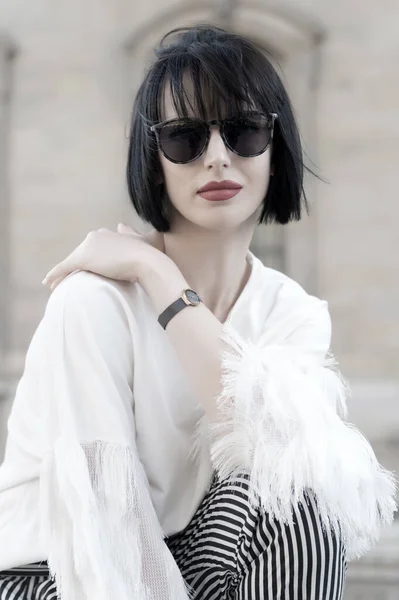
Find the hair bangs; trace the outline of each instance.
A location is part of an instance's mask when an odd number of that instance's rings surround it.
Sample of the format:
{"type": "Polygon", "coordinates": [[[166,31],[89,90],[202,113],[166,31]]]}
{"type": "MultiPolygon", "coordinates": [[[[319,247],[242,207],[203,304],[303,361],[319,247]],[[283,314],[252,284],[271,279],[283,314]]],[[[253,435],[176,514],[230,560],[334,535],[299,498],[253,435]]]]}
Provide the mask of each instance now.
{"type": "Polygon", "coordinates": [[[158,121],[165,120],[165,91],[168,85],[169,87],[173,109],[178,117],[194,117],[206,120],[226,118],[230,116],[242,114],[250,110],[262,110],[261,106],[253,100],[250,91],[250,83],[245,77],[243,71],[237,73],[232,77],[234,61],[231,56],[226,57],[215,55],[215,49],[200,46],[197,50],[171,56],[165,66],[164,80],[159,88],[157,103],[158,107],[157,115],[158,121]]]}

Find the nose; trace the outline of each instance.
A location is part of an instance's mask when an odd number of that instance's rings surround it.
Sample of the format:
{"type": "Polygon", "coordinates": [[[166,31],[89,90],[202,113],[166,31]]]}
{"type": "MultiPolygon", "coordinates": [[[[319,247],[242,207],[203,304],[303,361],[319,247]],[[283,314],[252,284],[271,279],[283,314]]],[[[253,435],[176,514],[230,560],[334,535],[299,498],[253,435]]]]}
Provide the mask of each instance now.
{"type": "Polygon", "coordinates": [[[217,168],[229,166],[231,162],[230,155],[230,150],[227,148],[221,135],[219,126],[213,125],[210,129],[210,138],[206,149],[204,153],[204,166],[217,168]]]}

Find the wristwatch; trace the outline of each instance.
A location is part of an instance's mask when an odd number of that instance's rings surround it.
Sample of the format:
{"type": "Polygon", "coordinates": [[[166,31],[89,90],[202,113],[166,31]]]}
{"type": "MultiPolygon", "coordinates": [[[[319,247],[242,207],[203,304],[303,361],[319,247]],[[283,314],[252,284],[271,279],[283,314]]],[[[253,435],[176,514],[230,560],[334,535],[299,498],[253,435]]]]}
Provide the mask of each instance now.
{"type": "Polygon", "coordinates": [[[180,297],[166,308],[158,317],[158,321],[162,326],[165,329],[170,320],[179,312],[187,306],[197,306],[200,304],[201,300],[197,293],[191,289],[185,289],[180,297]]]}

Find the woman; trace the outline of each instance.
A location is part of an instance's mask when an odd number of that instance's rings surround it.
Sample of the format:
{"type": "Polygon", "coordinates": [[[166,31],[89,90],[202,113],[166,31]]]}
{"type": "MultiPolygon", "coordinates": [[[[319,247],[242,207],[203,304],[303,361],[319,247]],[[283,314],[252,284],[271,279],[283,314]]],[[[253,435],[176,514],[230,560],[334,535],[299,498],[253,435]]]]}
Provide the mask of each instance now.
{"type": "Polygon", "coordinates": [[[91,600],[249,599],[332,600],[342,599],[347,560],[360,556],[378,539],[381,526],[390,523],[395,509],[393,476],[381,467],[364,436],[344,420],[346,387],[329,352],[331,331],[327,303],[307,294],[297,283],[264,265],[248,250],[256,225],[273,221],[283,224],[301,217],[303,162],[298,132],[286,91],[267,57],[249,41],[210,25],[183,29],[169,45],[162,44],[138,92],[133,111],[127,172],[130,196],[138,215],[155,229],[146,237],[124,226],[90,233],[81,245],[49,273],[45,281],[54,290],[30,346],[10,418],[6,457],[0,473],[0,598],[91,600]]]}

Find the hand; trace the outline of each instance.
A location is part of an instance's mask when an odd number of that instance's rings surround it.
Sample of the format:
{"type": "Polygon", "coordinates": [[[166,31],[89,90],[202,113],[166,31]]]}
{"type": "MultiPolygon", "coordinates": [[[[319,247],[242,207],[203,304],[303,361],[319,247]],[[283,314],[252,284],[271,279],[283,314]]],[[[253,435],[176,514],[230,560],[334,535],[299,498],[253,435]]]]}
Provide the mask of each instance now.
{"type": "Polygon", "coordinates": [[[151,264],[152,269],[164,269],[166,262],[173,263],[171,259],[164,254],[165,247],[162,233],[154,231],[144,235],[125,225],[119,224],[116,232],[106,229],[100,229],[89,233],[81,244],[64,260],[50,270],[43,281],[43,285],[50,285],[52,290],[67,276],[77,270],[90,271],[114,279],[132,282],[139,280],[141,273],[145,273],[146,266],[151,264]]]}

